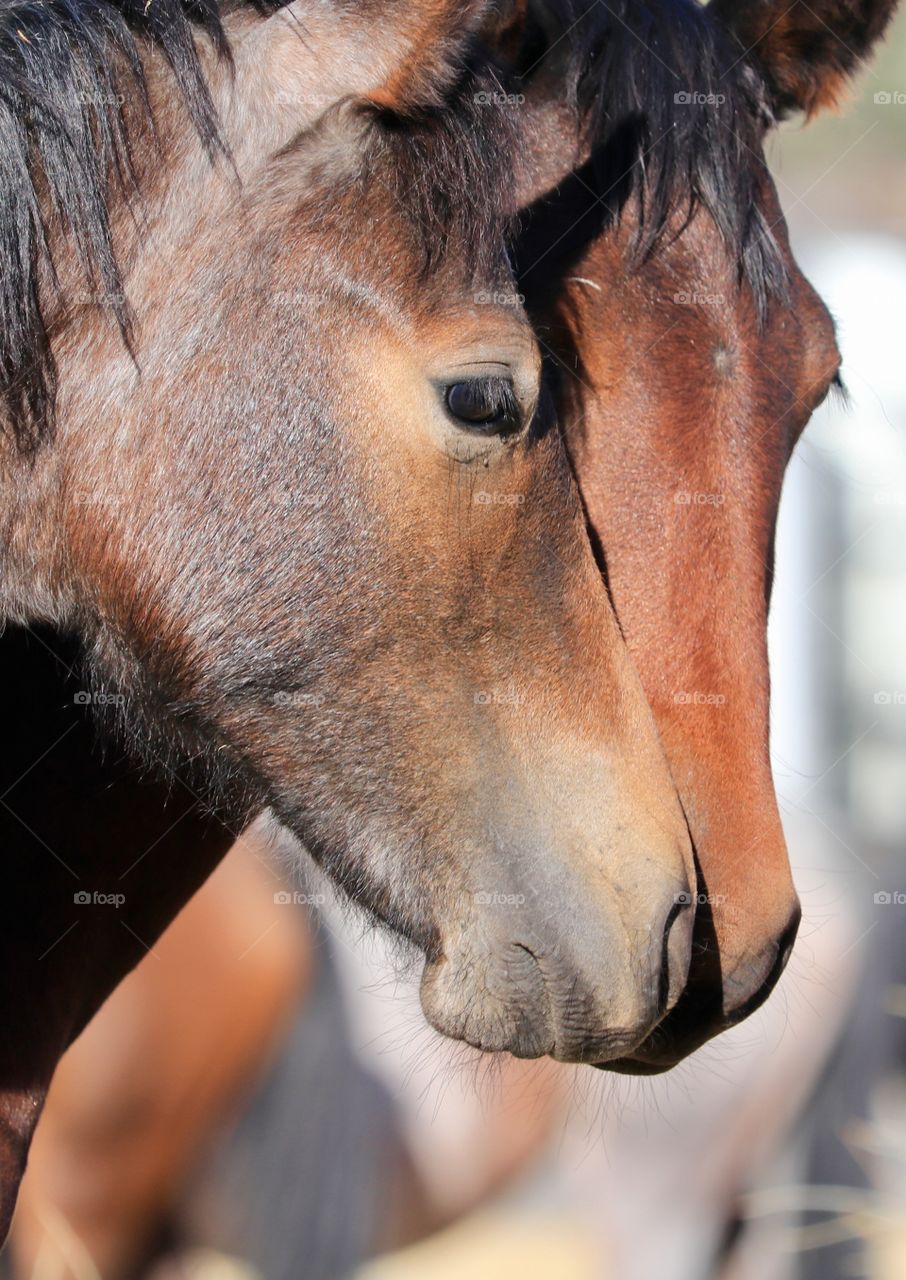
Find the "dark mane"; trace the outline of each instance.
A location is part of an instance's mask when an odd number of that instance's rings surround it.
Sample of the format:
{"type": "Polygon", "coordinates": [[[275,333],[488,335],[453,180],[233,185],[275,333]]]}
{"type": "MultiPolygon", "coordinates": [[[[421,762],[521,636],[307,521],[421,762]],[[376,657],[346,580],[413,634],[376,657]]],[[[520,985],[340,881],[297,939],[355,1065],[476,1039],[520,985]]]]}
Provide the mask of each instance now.
{"type": "Polygon", "coordinates": [[[701,206],[713,217],[741,278],[749,284],[762,314],[770,298],[785,296],[786,275],[779,249],[761,206],[758,187],[764,171],[762,139],[771,117],[762,81],[733,40],[697,0],[610,0],[589,6],[585,0],[531,0],[536,42],[526,50],[525,74],[545,74],[548,60],[556,59],[578,111],[579,120],[594,144],[594,158],[589,175],[597,197],[617,216],[632,196],[640,213],[635,246],[637,261],[645,261],[679,217],[689,218],[701,206]]]}
{"type": "MultiPolygon", "coordinates": [[[[57,282],[48,251],[46,217],[70,236],[90,290],[109,299],[125,335],[128,315],[110,240],[108,201],[111,180],[129,184],[131,165],[122,104],[125,90],[148,110],[146,88],[138,41],[145,40],[163,52],[205,145],[213,153],[220,146],[216,120],[193,40],[196,32],[206,33],[222,56],[229,57],[221,20],[226,9],[240,7],[236,0],[152,0],[3,0],[0,16],[0,399],[20,449],[31,450],[52,430],[56,377],[40,295],[57,282]]],[[[249,8],[276,9],[286,0],[250,0],[249,8]]]]}
{"type": "Polygon", "coordinates": [[[487,106],[501,90],[500,82],[485,69],[467,67],[446,98],[444,110],[398,118],[381,112],[376,112],[377,131],[373,137],[363,178],[380,183],[390,198],[388,203],[405,219],[421,256],[424,281],[446,259],[454,258],[469,271],[474,284],[494,277],[501,269],[503,249],[515,224],[511,202],[513,157],[518,138],[515,113],[487,106]]]}

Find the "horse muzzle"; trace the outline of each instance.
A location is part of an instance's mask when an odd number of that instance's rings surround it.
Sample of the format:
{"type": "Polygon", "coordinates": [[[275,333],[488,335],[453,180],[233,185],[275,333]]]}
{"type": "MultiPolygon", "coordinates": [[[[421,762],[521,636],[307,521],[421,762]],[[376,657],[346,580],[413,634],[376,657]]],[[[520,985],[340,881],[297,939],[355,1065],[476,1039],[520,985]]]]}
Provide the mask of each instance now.
{"type": "Polygon", "coordinates": [[[487,1051],[505,1051],[523,1059],[548,1055],[563,1062],[596,1063],[626,1056],[643,1043],[679,998],[685,986],[690,962],[694,897],[682,885],[683,854],[673,853],[666,874],[654,860],[641,865],[646,873],[630,890],[600,873],[591,878],[550,856],[523,878],[512,877],[503,887],[473,893],[468,914],[441,941],[439,953],[428,957],[421,982],[421,1001],[426,1018],[438,1031],[487,1051]]]}

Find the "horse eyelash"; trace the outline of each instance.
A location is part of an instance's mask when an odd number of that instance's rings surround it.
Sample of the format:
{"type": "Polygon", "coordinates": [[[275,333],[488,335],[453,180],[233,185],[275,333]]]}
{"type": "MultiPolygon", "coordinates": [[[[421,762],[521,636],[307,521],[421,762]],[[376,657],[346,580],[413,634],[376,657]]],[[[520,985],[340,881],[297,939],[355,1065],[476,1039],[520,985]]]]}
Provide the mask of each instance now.
{"type": "Polygon", "coordinates": [[[841,408],[847,410],[851,407],[852,402],[850,393],[839,370],[835,374],[829,388],[829,394],[836,405],[841,408]]]}
{"type": "Polygon", "coordinates": [[[521,407],[517,399],[512,383],[505,380],[502,385],[501,406],[506,415],[522,420],[524,415],[521,407]]]}

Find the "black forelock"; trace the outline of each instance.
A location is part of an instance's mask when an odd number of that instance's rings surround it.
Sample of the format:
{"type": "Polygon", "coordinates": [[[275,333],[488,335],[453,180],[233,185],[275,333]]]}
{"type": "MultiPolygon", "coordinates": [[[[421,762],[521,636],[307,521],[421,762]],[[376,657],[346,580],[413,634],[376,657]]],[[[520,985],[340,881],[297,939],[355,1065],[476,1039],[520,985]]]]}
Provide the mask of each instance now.
{"type": "MultiPolygon", "coordinates": [[[[226,10],[243,6],[231,0],[0,0],[0,373],[0,403],[20,448],[27,451],[52,431],[56,376],[40,295],[57,282],[47,246],[47,219],[70,236],[90,289],[108,299],[125,334],[129,325],[110,237],[108,198],[113,180],[128,184],[133,175],[122,107],[124,90],[149,108],[138,40],[145,40],[163,52],[206,147],[214,153],[220,146],[217,124],[193,38],[198,31],[206,33],[223,56],[229,56],[221,19],[226,10]]],[[[250,0],[247,6],[265,10],[279,8],[286,0],[250,0]]]]}
{"type": "Polygon", "coordinates": [[[423,281],[448,260],[456,260],[460,275],[478,283],[494,277],[500,270],[504,246],[513,227],[512,182],[514,152],[518,138],[516,115],[499,80],[486,68],[468,66],[447,95],[442,109],[411,113],[400,119],[387,112],[376,112],[376,132],[371,143],[365,178],[382,183],[392,209],[407,221],[412,241],[421,253],[423,281]]]}
{"type": "Polygon", "coordinates": [[[698,0],[550,0],[532,0],[531,11],[536,41],[526,49],[526,75],[544,73],[549,59],[557,62],[594,153],[590,173],[597,196],[617,212],[633,197],[638,219],[634,253],[643,262],[676,224],[677,216],[689,218],[701,206],[711,215],[741,276],[750,286],[762,315],[771,297],[786,297],[786,272],[780,251],[762,207],[759,192],[764,178],[763,141],[765,130],[772,122],[763,83],[738,48],[698,0]]]}

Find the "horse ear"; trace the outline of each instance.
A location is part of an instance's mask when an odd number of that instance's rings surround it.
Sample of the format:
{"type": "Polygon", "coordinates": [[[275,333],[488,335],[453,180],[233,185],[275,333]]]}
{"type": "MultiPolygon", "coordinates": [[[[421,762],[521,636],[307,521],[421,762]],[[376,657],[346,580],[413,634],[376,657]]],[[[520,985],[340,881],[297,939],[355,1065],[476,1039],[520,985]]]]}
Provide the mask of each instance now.
{"type": "Polygon", "coordinates": [[[311,0],[293,0],[277,8],[266,20],[255,24],[233,50],[235,64],[255,83],[258,99],[270,97],[280,106],[308,108],[308,116],[317,115],[343,98],[362,98],[398,113],[436,105],[459,73],[474,38],[495,7],[493,0],[391,0],[387,3],[368,0],[332,5],[313,4],[311,0]]]}
{"type": "Polygon", "coordinates": [[[744,56],[757,68],[765,82],[776,119],[781,119],[799,110],[809,117],[837,102],[848,80],[883,35],[898,0],[780,0],[711,0],[707,10],[735,37],[744,56]]]}
{"type": "Polygon", "coordinates": [[[288,4],[265,0],[272,11],[264,21],[253,21],[232,44],[229,88],[236,105],[225,114],[242,126],[242,136],[227,136],[232,150],[245,147],[252,156],[270,156],[297,137],[343,100],[360,100],[401,114],[439,105],[462,69],[472,44],[494,7],[494,0],[387,0],[349,0],[341,4],[321,4],[308,0],[293,0],[288,4]]]}
{"type": "Polygon", "coordinates": [[[398,1],[392,4],[363,4],[362,8],[378,18],[381,33],[392,32],[392,41],[388,53],[386,76],[377,88],[365,91],[365,96],[380,106],[398,112],[436,105],[462,69],[465,57],[477,34],[496,7],[493,0],[420,0],[413,4],[398,1]]]}

